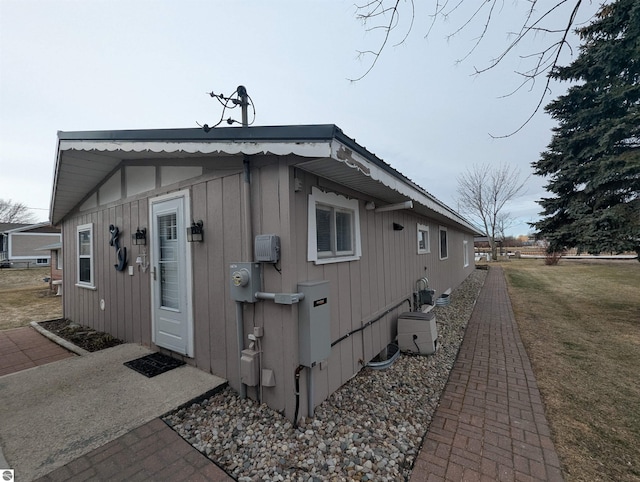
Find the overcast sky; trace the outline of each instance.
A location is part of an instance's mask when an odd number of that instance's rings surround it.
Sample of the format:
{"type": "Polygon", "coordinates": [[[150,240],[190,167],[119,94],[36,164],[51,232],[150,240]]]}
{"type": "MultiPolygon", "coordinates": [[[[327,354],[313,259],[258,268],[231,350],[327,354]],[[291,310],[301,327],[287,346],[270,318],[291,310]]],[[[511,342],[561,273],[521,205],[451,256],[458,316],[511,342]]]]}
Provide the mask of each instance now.
{"type": "MultiPolygon", "coordinates": [[[[355,16],[353,2],[334,0],[302,1],[120,1],[0,0],[0,198],[26,203],[42,221],[48,219],[58,131],[175,128],[197,127],[197,123],[215,124],[221,115],[219,104],[205,93],[212,91],[230,95],[238,85],[245,85],[256,106],[256,125],[336,124],[349,136],[453,208],[457,209],[456,176],[474,165],[509,163],[520,168],[523,179],[531,173],[530,165],[550,142],[553,121],[542,111],[522,131],[505,139],[493,139],[490,135],[504,135],[518,128],[536,108],[543,84],[502,99],[521,82],[514,71],[526,67],[519,55],[531,53],[549,41],[540,37],[485,74],[473,77],[474,67],[486,67],[509,43],[507,32],[519,27],[529,1],[505,2],[485,41],[462,63],[455,62],[469,51],[483,24],[472,24],[450,40],[445,38],[463,24],[469,12],[459,9],[445,22],[438,22],[426,39],[432,1],[420,1],[412,33],[401,46],[388,46],[371,73],[357,83],[348,81],[365,73],[370,63],[357,58],[357,51],[377,48],[380,31],[367,33],[355,16]]],[[[507,208],[517,220],[508,234],[526,234],[540,209],[535,200],[545,195],[542,178],[530,177],[525,194],[507,208]]],[[[598,7],[586,1],[580,19],[587,20],[598,7]]],[[[545,103],[565,91],[567,85],[554,85],[545,103]]],[[[393,43],[401,39],[405,23],[400,23],[393,43]]],[[[401,20],[410,18],[407,9],[401,20]]]]}

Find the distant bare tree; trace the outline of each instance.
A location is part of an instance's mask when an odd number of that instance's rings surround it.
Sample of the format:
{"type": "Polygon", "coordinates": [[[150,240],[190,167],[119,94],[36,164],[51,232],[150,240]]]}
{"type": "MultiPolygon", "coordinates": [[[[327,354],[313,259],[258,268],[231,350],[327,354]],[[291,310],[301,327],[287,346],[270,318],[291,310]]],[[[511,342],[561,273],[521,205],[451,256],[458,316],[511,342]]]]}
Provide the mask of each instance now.
{"type": "Polygon", "coordinates": [[[522,190],[526,181],[520,181],[520,171],[506,164],[502,164],[497,167],[484,164],[473,166],[457,177],[458,184],[459,206],[466,214],[472,217],[483,226],[489,241],[493,260],[497,260],[497,248],[496,239],[498,235],[505,235],[501,232],[508,223],[508,214],[503,211],[506,204],[515,198],[522,190]]]}
{"type": "Polygon", "coordinates": [[[498,214],[496,226],[496,235],[503,239],[507,239],[506,231],[513,226],[515,221],[513,217],[510,212],[503,211],[498,214]]]}
{"type": "Polygon", "coordinates": [[[21,203],[8,200],[0,199],[0,222],[5,223],[24,223],[26,224],[35,222],[35,217],[33,213],[29,211],[28,207],[21,203]]]}
{"type": "MultiPolygon", "coordinates": [[[[532,51],[520,57],[527,66],[522,70],[514,72],[522,78],[521,84],[512,92],[505,95],[511,95],[525,86],[532,86],[538,78],[546,77],[544,89],[534,110],[526,121],[512,133],[502,137],[507,137],[516,133],[526,125],[541,108],[545,97],[549,92],[549,86],[551,79],[548,74],[557,66],[561,53],[566,49],[572,50],[568,38],[576,22],[576,17],[583,3],[592,3],[592,0],[558,0],[544,2],[540,0],[525,0],[524,17],[513,25],[513,30],[507,33],[509,38],[504,49],[495,53],[495,57],[484,66],[475,68],[475,73],[480,74],[495,67],[515,51],[518,46],[528,39],[541,34],[549,39],[541,49],[532,51]]],[[[413,0],[367,0],[356,6],[356,18],[361,21],[366,31],[370,32],[377,31],[382,32],[381,39],[375,48],[358,52],[360,57],[370,59],[367,69],[360,77],[350,80],[355,81],[361,80],[371,72],[385,49],[390,44],[399,45],[405,42],[414,27],[416,20],[416,6],[413,0]],[[404,29],[396,34],[402,14],[410,19],[402,24],[404,29]]],[[[505,5],[504,0],[432,0],[433,7],[424,37],[428,37],[434,25],[438,22],[447,22],[454,12],[460,12],[463,6],[471,5],[471,11],[446,38],[451,39],[475,24],[479,31],[473,32],[474,42],[464,57],[456,62],[467,59],[478,47],[486,37],[487,32],[492,28],[505,5]]],[[[603,0],[603,4],[609,3],[613,0],[603,0]]]]}

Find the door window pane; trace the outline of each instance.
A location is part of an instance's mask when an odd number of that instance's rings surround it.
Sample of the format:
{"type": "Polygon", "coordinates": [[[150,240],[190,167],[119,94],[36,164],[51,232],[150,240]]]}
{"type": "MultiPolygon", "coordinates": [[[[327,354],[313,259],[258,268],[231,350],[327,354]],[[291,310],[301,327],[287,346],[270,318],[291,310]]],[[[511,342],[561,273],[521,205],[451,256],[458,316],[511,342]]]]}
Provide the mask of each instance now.
{"type": "Polygon", "coordinates": [[[179,302],[179,295],[177,245],[177,221],[176,212],[158,216],[159,247],[160,255],[159,263],[160,267],[160,280],[161,284],[160,295],[160,300],[161,306],[177,310],[180,309],[179,302]]]}

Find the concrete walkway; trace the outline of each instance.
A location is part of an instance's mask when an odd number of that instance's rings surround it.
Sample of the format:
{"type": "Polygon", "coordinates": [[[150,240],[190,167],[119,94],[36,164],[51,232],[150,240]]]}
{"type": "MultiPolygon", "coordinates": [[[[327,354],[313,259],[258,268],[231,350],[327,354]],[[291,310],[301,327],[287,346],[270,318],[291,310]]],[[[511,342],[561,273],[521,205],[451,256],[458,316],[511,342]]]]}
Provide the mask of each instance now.
{"type": "Polygon", "coordinates": [[[467,328],[462,346],[439,405],[412,472],[411,482],[461,481],[563,481],[560,463],[552,441],[540,396],[527,354],[521,341],[508,295],[503,270],[499,267],[491,267],[467,328]]]}
{"type": "MultiPolygon", "coordinates": [[[[528,357],[521,342],[508,296],[502,268],[491,267],[470,320],[460,352],[412,472],[411,481],[563,481],[559,460],[554,448],[538,390],[528,357]]],[[[45,482],[103,480],[230,481],[234,480],[185,441],[158,418],[149,415],[146,420],[121,428],[120,435],[101,441],[95,447],[85,446],[78,454],[55,460],[57,468],[38,480],[45,482]]],[[[22,435],[26,440],[33,439],[33,434],[44,431],[34,428],[22,435]]],[[[90,417],[104,417],[105,407],[95,409],[90,417]]],[[[4,388],[7,379],[21,374],[0,377],[0,388],[4,388]]],[[[16,472],[16,480],[32,480],[23,473],[16,472]]],[[[0,389],[0,406],[8,394],[0,389]]],[[[0,427],[0,445],[6,435],[0,427]]],[[[51,370],[59,372],[60,363],[56,363],[51,370]]],[[[0,412],[3,420],[9,414],[0,412]]]]}
{"type": "MultiPolygon", "coordinates": [[[[16,480],[34,480],[82,457],[99,467],[117,465],[121,472],[131,467],[119,465],[124,459],[105,457],[104,446],[124,436],[122,443],[129,444],[133,437],[130,432],[142,431],[140,436],[145,442],[135,446],[142,451],[153,440],[143,436],[146,432],[158,433],[164,449],[166,438],[156,424],[142,429],[148,423],[158,419],[162,415],[197,397],[207,393],[222,384],[224,380],[187,365],[175,369],[150,379],[126,367],[123,363],[149,354],[150,350],[137,344],[125,344],[82,356],[77,356],[0,377],[0,453],[4,453],[4,461],[0,455],[0,464],[15,471],[16,480]],[[91,451],[101,452],[100,457],[91,451]]],[[[156,461],[175,462],[163,449],[160,454],[153,452],[154,465],[159,471],[163,466],[156,461]]],[[[125,454],[140,457],[148,453],[134,454],[128,444],[125,454]]],[[[94,474],[77,480],[97,480],[94,474]]],[[[173,480],[188,480],[178,476],[173,480]]]]}

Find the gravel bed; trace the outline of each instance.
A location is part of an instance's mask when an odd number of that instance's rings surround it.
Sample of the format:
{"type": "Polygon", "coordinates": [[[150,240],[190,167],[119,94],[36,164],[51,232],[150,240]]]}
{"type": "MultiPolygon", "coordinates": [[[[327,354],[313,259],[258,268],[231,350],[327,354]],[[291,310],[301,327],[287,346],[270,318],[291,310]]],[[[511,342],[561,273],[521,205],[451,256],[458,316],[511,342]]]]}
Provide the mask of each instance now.
{"type": "Polygon", "coordinates": [[[451,294],[451,305],[435,307],[439,346],[435,354],[428,356],[411,356],[402,354],[392,366],[385,370],[364,369],[316,408],[314,419],[300,419],[297,429],[279,413],[249,399],[241,400],[230,387],[205,400],[169,414],[164,419],[176,432],[239,481],[322,481],[329,480],[392,481],[407,480],[452,368],[477,296],[486,276],[486,271],[476,269],[465,282],[451,294]]]}

